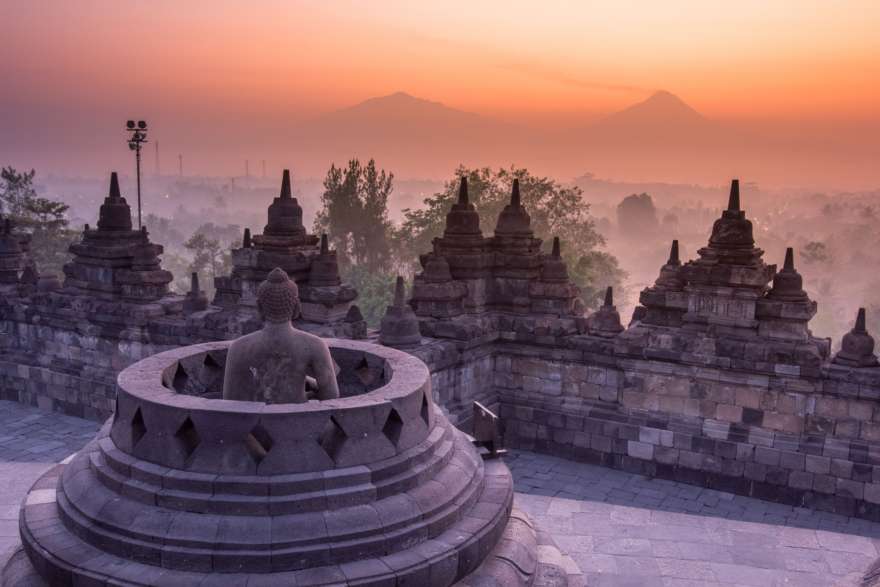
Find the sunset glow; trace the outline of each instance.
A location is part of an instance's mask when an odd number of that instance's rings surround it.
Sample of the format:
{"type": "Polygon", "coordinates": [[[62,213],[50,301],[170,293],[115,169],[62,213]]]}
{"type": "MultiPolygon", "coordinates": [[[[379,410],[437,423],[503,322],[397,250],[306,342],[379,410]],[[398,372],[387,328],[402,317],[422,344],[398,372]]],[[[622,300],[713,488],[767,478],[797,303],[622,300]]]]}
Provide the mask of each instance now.
{"type": "Polygon", "coordinates": [[[619,110],[665,88],[708,118],[757,123],[877,123],[880,94],[880,4],[869,1],[740,2],[726,7],[698,1],[652,2],[542,2],[539,10],[530,2],[447,2],[430,4],[399,1],[355,2],[153,2],[8,0],[0,8],[0,18],[16,24],[6,29],[0,70],[5,86],[0,102],[1,153],[24,165],[49,164],[63,171],[90,173],[105,169],[113,150],[102,147],[132,111],[162,126],[163,140],[191,153],[194,170],[217,173],[247,149],[263,148],[273,153],[285,147],[288,132],[300,121],[374,97],[401,91],[455,108],[521,124],[570,126],[619,110]]]}

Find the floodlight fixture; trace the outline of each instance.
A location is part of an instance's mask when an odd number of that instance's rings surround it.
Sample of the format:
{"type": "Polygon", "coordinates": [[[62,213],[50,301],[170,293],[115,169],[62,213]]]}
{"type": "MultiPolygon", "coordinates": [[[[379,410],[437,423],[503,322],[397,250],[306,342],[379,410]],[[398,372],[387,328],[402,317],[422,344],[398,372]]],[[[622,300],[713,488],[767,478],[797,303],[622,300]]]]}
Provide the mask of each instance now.
{"type": "Polygon", "coordinates": [[[137,192],[138,204],[138,225],[139,229],[143,230],[142,219],[141,188],[140,170],[142,145],[147,142],[147,123],[143,120],[138,120],[136,125],[134,120],[128,120],[125,127],[130,134],[128,141],[129,149],[135,151],[136,159],[137,192]]]}

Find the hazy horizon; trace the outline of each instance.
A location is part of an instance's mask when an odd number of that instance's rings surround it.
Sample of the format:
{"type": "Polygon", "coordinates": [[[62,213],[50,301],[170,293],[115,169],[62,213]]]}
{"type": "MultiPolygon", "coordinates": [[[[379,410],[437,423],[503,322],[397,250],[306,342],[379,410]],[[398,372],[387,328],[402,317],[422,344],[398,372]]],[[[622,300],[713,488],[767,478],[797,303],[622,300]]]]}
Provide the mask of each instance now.
{"type": "Polygon", "coordinates": [[[182,153],[186,175],[241,176],[248,158],[252,175],[260,175],[262,159],[271,177],[287,166],[308,177],[320,177],[328,166],[354,156],[370,158],[402,178],[448,179],[456,165],[522,166],[566,181],[586,172],[621,181],[666,181],[720,184],[735,175],[772,186],[866,189],[880,186],[880,113],[880,42],[875,32],[880,4],[855,0],[844,4],[743,2],[726,9],[686,0],[661,5],[546,3],[536,12],[527,3],[415,5],[394,1],[378,2],[368,12],[358,3],[265,2],[256,7],[221,0],[208,7],[162,1],[143,4],[91,0],[75,3],[11,0],[0,6],[0,16],[10,23],[0,69],[7,86],[0,98],[1,163],[55,175],[97,177],[132,166],[122,130],[126,118],[144,118],[152,127],[144,165],[152,172],[155,140],[159,142],[163,173],[173,174],[182,153]],[[601,123],[662,91],[671,92],[700,117],[683,121],[659,107],[648,124],[622,121],[602,134],[601,123]],[[347,123],[348,111],[399,92],[436,105],[403,120],[391,104],[347,123]]]}

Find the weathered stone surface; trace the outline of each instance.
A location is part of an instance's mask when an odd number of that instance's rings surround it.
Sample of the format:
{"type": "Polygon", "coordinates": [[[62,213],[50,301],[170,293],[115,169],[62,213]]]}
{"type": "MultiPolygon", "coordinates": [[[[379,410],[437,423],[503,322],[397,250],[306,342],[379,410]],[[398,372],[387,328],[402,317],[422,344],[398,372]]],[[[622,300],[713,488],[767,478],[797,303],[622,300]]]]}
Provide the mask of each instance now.
{"type": "Polygon", "coordinates": [[[64,288],[70,295],[83,294],[101,299],[112,300],[120,299],[127,302],[138,303],[154,302],[168,295],[168,284],[174,279],[170,272],[161,269],[159,257],[164,247],[150,242],[146,229],[132,230],[130,207],[120,193],[117,176],[112,172],[109,194],[100,208],[97,230],[84,229],[81,242],[69,246],[74,259],[64,266],[65,279],[64,288]]]}
{"type": "Polygon", "coordinates": [[[398,276],[396,280],[392,304],[387,307],[386,313],[381,320],[379,342],[387,346],[398,347],[410,347],[418,345],[421,341],[421,336],[419,322],[411,307],[405,301],[405,286],[402,276],[398,276]]]}
{"type": "MultiPolygon", "coordinates": [[[[22,512],[21,538],[32,569],[10,568],[7,580],[38,575],[48,584],[76,584],[94,579],[115,584],[316,584],[343,581],[349,584],[398,585],[418,580],[437,587],[448,586],[480,565],[500,540],[509,518],[513,492],[509,470],[498,460],[485,465],[463,434],[452,427],[430,399],[429,372],[423,363],[410,355],[366,343],[330,341],[343,369],[360,369],[353,356],[384,364],[374,389],[338,400],[291,405],[209,399],[214,384],[193,366],[224,363],[228,342],[205,344],[162,353],[135,364],[120,374],[116,414],[90,443],[61,471],[53,471],[30,492],[22,512]],[[309,442],[326,456],[323,461],[302,448],[309,442]],[[181,367],[190,369],[188,380],[179,375],[181,367]]],[[[535,556],[533,544],[531,553],[515,550],[523,561],[535,556]]]]}
{"type": "Polygon", "coordinates": [[[216,293],[213,304],[230,310],[255,313],[257,288],[274,268],[280,267],[299,285],[303,319],[327,326],[322,331],[332,335],[347,335],[363,326],[345,321],[349,308],[358,295],[350,285],[341,283],[335,251],[330,250],[326,239],[308,233],[302,223],[302,208],[292,195],[290,173],[284,169],[280,194],[269,207],[267,223],[262,234],[251,236],[247,230],[242,248],[232,250],[233,269],[230,275],[215,278],[216,293]]]}
{"type": "Polygon", "coordinates": [[[851,367],[878,367],[878,360],[874,352],[875,343],[873,337],[867,333],[866,326],[865,308],[860,308],[853,329],[843,337],[841,349],[834,357],[835,363],[851,367]]]}

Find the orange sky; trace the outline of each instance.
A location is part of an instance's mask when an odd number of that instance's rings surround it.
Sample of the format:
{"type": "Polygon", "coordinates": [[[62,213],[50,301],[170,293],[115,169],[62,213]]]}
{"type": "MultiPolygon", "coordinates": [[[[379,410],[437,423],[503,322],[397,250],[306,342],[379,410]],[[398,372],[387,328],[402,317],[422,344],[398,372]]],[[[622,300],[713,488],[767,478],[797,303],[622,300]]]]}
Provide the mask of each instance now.
{"type": "Polygon", "coordinates": [[[0,63],[0,160],[64,172],[97,173],[128,155],[118,149],[120,120],[141,115],[164,127],[164,139],[191,154],[193,172],[220,173],[216,161],[239,160],[238,143],[252,146],[312,115],[399,90],[481,114],[540,123],[574,113],[588,117],[622,108],[661,88],[672,91],[708,117],[796,121],[877,120],[880,97],[880,5],[876,0],[837,2],[807,0],[718,2],[692,1],[458,2],[367,1],[351,2],[123,0],[3,0],[0,17],[5,24],[0,63]]]}

